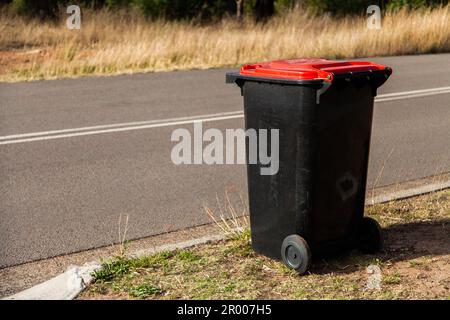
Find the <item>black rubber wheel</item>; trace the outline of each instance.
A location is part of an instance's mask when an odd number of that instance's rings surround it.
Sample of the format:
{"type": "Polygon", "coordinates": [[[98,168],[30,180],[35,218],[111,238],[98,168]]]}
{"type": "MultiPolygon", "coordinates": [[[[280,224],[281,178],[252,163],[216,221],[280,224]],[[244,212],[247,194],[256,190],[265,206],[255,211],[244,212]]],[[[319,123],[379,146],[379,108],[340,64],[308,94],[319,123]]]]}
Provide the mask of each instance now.
{"type": "Polygon", "coordinates": [[[284,263],[290,268],[295,269],[300,275],[306,272],[309,266],[311,259],[311,252],[307,243],[301,236],[294,234],[286,237],[282,244],[281,251],[281,255],[284,263]]]}
{"type": "Polygon", "coordinates": [[[358,232],[358,248],[364,253],[372,254],[377,252],[381,250],[383,242],[382,235],[382,231],[381,227],[377,221],[373,219],[368,217],[364,217],[360,225],[358,232]]]}

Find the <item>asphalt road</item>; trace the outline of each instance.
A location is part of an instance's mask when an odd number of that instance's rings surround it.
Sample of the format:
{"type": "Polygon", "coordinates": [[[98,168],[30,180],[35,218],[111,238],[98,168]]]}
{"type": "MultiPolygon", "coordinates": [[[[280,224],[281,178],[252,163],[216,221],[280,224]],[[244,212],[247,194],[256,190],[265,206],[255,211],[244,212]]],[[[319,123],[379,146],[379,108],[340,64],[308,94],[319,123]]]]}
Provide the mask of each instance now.
{"type": "MultiPolygon", "coordinates": [[[[245,167],[241,165],[207,165],[175,166],[170,159],[172,131],[178,127],[193,128],[185,117],[242,111],[242,99],[236,86],[224,84],[225,70],[215,70],[127,75],[121,76],[9,84],[0,84],[0,268],[35,260],[106,245],[118,241],[118,220],[120,215],[129,215],[128,239],[134,239],[209,222],[209,218],[202,210],[203,203],[214,204],[216,194],[223,195],[226,189],[234,195],[241,191],[246,197],[245,167]]],[[[373,184],[384,163],[384,170],[378,182],[378,186],[424,177],[450,171],[450,93],[428,91],[389,95],[394,93],[446,87],[450,87],[450,54],[381,58],[369,59],[392,66],[395,75],[379,90],[380,100],[376,104],[369,171],[369,187],[373,184]]],[[[216,114],[203,126],[222,129],[243,127],[243,118],[233,112],[220,119],[216,114]]]]}

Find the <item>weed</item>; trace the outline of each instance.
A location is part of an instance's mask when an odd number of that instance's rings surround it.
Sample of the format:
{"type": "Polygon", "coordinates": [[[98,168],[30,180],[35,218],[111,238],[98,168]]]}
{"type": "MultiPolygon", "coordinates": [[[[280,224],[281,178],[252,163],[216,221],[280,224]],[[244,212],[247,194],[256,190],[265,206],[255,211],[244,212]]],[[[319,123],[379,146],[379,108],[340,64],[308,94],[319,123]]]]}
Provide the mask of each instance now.
{"type": "Polygon", "coordinates": [[[200,257],[191,251],[187,250],[182,250],[184,251],[180,251],[177,255],[177,257],[183,261],[194,262],[194,261],[198,261],[200,258],[200,257]]]}
{"type": "Polygon", "coordinates": [[[118,229],[119,243],[119,256],[124,257],[126,253],[128,245],[127,237],[127,233],[129,228],[128,224],[129,220],[129,216],[127,214],[125,217],[124,225],[122,231],[122,215],[119,215],[118,229]]]}
{"type": "Polygon", "coordinates": [[[399,284],[400,283],[402,278],[400,274],[397,272],[396,272],[393,274],[384,276],[382,279],[383,283],[389,285],[399,284]]]}
{"type": "Polygon", "coordinates": [[[145,299],[145,298],[159,294],[163,293],[162,292],[161,288],[155,286],[151,284],[144,283],[135,286],[130,289],[129,292],[130,296],[138,298],[145,299]]]}
{"type": "Polygon", "coordinates": [[[118,257],[117,259],[104,262],[99,270],[95,270],[92,274],[96,281],[100,282],[104,282],[109,281],[116,277],[121,276],[129,272],[130,268],[130,264],[128,260],[122,257],[118,257]]]}

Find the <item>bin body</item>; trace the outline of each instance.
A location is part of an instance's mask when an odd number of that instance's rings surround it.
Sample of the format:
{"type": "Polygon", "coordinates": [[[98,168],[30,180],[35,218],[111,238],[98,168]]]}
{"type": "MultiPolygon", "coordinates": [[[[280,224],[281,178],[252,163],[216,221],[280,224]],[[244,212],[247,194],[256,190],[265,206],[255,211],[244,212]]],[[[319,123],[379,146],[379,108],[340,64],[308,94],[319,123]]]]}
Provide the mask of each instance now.
{"type": "MultiPolygon", "coordinates": [[[[240,86],[243,97],[246,129],[279,129],[279,171],[273,175],[261,175],[261,163],[247,165],[247,171],[252,242],[254,250],[269,257],[281,259],[280,249],[284,238],[292,234],[298,234],[307,241],[313,253],[317,255],[350,246],[355,242],[358,226],[363,217],[374,98],[378,88],[392,72],[388,67],[370,64],[370,69],[350,66],[345,70],[338,61],[339,71],[320,74],[320,67],[323,63],[330,69],[332,62],[325,60],[306,60],[308,64],[319,70],[318,75],[312,74],[312,78],[291,78],[261,75],[243,74],[244,66],[239,74],[228,74],[227,82],[235,82],[240,86]]],[[[300,69],[305,68],[305,60],[301,61],[300,69]]],[[[287,61],[289,68],[299,59],[293,62],[287,61]]],[[[277,72],[280,67],[279,61],[276,65],[277,72]]]]}

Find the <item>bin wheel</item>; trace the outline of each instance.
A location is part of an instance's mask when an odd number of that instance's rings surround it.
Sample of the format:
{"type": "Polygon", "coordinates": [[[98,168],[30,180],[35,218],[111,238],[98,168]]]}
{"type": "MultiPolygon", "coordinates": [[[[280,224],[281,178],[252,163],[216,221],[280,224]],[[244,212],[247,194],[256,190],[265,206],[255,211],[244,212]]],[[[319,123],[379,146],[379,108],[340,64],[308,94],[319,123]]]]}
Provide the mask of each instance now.
{"type": "Polygon", "coordinates": [[[360,225],[358,233],[358,247],[362,252],[370,254],[375,253],[381,250],[382,246],[382,231],[381,227],[378,222],[374,219],[368,217],[364,217],[360,225]]]}
{"type": "Polygon", "coordinates": [[[281,254],[283,261],[288,267],[293,269],[300,274],[302,274],[306,272],[309,266],[311,259],[311,252],[309,247],[306,241],[299,235],[294,234],[286,237],[282,244],[281,250],[281,254]]]}

